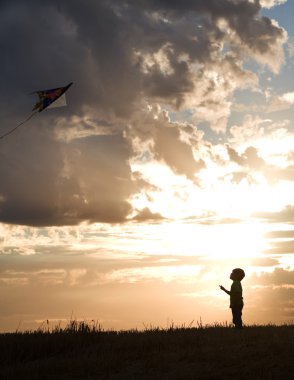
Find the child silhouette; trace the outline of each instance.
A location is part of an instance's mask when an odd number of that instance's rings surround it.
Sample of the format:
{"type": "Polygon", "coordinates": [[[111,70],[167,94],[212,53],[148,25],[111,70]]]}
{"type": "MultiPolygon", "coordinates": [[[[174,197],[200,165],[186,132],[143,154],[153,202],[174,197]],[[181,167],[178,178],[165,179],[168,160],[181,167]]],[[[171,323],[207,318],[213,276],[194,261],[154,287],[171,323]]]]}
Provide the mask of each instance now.
{"type": "Polygon", "coordinates": [[[234,268],[230,276],[230,278],[233,282],[230,291],[226,290],[222,285],[220,285],[220,289],[227,293],[230,297],[230,307],[232,311],[233,320],[233,324],[234,324],[236,328],[241,328],[243,327],[242,316],[242,310],[244,305],[243,301],[242,292],[242,287],[241,282],[242,280],[245,276],[245,271],[240,268],[234,268]]]}

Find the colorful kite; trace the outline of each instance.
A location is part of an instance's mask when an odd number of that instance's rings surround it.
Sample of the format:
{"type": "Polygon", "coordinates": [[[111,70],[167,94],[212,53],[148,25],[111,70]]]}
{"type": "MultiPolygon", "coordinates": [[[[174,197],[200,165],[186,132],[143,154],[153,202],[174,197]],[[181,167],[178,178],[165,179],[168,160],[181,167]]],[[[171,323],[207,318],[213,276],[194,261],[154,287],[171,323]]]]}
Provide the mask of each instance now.
{"type": "Polygon", "coordinates": [[[73,83],[71,82],[66,86],[52,89],[37,91],[36,91],[31,94],[37,94],[39,98],[38,102],[35,105],[32,110],[33,111],[28,118],[19,124],[11,130],[1,136],[0,135],[0,139],[2,139],[7,136],[13,132],[22,125],[31,119],[37,112],[41,112],[42,111],[48,107],[54,107],[53,103],[56,102],[56,107],[61,106],[66,104],[65,101],[61,102],[62,98],[63,98],[65,93],[68,89],[73,83]]]}

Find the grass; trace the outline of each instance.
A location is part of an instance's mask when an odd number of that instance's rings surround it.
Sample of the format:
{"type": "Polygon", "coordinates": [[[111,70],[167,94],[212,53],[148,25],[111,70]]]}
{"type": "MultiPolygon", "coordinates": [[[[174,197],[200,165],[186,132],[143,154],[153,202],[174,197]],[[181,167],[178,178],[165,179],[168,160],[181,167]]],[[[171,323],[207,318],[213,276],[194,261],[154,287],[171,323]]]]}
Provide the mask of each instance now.
{"type": "Polygon", "coordinates": [[[248,326],[241,330],[236,330],[230,326],[218,324],[210,326],[197,322],[196,327],[171,325],[165,329],[145,325],[145,330],[113,331],[104,331],[99,323],[72,320],[64,329],[60,325],[50,328],[47,322],[34,331],[0,334],[0,380],[7,380],[62,380],[66,379],[111,380],[131,379],[146,380],[166,379],[170,380],[233,379],[254,379],[280,380],[292,378],[294,367],[293,355],[294,349],[294,325],[284,325],[248,326]]]}

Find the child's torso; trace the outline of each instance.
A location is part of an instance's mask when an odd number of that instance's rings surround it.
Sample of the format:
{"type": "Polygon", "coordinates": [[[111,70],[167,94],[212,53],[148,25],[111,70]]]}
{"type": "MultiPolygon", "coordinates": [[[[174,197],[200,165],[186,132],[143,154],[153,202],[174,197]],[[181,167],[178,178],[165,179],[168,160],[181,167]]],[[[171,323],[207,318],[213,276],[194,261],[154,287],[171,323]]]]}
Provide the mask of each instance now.
{"type": "Polygon", "coordinates": [[[233,281],[230,292],[230,307],[239,306],[243,306],[242,288],[242,286],[240,281],[233,281]]]}

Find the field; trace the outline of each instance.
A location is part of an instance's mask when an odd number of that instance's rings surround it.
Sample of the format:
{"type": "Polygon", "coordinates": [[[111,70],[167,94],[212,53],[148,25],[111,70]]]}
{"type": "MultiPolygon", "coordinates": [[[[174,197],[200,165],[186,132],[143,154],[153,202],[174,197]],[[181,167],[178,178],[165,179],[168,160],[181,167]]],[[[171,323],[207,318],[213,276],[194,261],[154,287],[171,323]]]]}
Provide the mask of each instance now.
{"type": "Polygon", "coordinates": [[[60,380],[64,379],[113,380],[129,379],[148,380],[163,379],[174,380],[219,379],[280,380],[293,378],[294,368],[294,325],[247,326],[241,331],[228,326],[215,325],[215,326],[180,327],[171,326],[165,329],[148,327],[143,331],[104,331],[101,326],[82,322],[71,321],[66,328],[57,327],[51,330],[44,328],[32,332],[0,334],[0,380],[60,380]]]}

